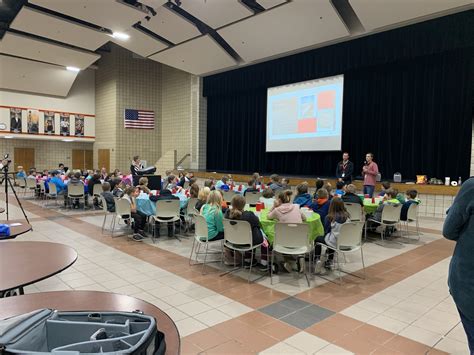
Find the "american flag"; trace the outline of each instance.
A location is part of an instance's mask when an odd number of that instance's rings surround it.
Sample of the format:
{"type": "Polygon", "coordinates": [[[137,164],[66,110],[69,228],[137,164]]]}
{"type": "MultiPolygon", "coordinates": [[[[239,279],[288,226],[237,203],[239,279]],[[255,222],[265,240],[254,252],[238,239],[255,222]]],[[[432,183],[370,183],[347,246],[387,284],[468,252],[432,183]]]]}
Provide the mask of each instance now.
{"type": "Polygon", "coordinates": [[[124,116],[124,128],[150,129],[154,129],[154,111],[140,110],[129,109],[125,109],[124,116]]]}

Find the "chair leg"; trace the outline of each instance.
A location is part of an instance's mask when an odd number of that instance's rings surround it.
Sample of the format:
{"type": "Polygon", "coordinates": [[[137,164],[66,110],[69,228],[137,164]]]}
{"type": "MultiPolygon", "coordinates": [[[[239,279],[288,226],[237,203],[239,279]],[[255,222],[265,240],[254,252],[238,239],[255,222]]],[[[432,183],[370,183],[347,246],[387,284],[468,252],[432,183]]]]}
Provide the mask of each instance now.
{"type": "Polygon", "coordinates": [[[113,221],[112,230],[111,236],[112,238],[114,237],[114,233],[116,221],[116,217],[115,215],[113,219],[112,223],[113,221]]]}
{"type": "Polygon", "coordinates": [[[361,253],[361,257],[363,269],[364,279],[366,279],[365,263],[364,260],[363,251],[362,246],[360,249],[361,253]]]}
{"type": "Polygon", "coordinates": [[[192,257],[195,246],[196,239],[194,237],[193,240],[193,244],[192,246],[190,255],[189,260],[189,265],[192,265],[192,257]]]}
{"type": "MultiPolygon", "coordinates": [[[[302,261],[305,263],[304,268],[304,273],[308,286],[309,288],[310,286],[310,282],[308,276],[306,265],[305,261],[302,261]]],[[[305,260],[305,256],[303,254],[303,260],[305,260]]],[[[309,260],[311,257],[310,255],[310,257],[309,260]]],[[[309,263],[310,265],[310,262],[309,263]]]]}
{"type": "Polygon", "coordinates": [[[270,261],[270,273],[271,281],[271,285],[273,285],[273,271],[274,255],[274,251],[272,251],[270,261]]]}
{"type": "Polygon", "coordinates": [[[254,249],[251,250],[251,255],[250,264],[248,278],[248,283],[250,283],[250,278],[252,269],[253,259],[253,255],[254,249]]]}
{"type": "Polygon", "coordinates": [[[418,218],[417,216],[416,223],[416,228],[417,232],[418,240],[420,240],[421,234],[420,236],[419,225],[418,218]]]}
{"type": "Polygon", "coordinates": [[[201,273],[204,274],[204,268],[206,263],[208,251],[208,243],[206,243],[205,255],[203,264],[202,265],[201,273]]]}
{"type": "Polygon", "coordinates": [[[104,231],[105,225],[106,223],[107,213],[105,213],[104,216],[104,218],[102,226],[102,234],[104,231]]]}

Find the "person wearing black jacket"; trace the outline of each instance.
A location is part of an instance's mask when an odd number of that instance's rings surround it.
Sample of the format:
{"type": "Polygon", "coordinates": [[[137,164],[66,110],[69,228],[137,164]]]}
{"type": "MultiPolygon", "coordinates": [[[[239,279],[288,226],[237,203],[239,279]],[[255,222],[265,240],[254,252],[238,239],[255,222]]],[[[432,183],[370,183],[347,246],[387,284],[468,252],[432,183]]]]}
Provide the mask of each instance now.
{"type": "Polygon", "coordinates": [[[343,154],[343,159],[342,161],[338,163],[336,170],[336,178],[340,181],[344,182],[345,185],[350,184],[352,181],[352,177],[354,169],[354,165],[353,164],[349,159],[349,153],[345,152],[343,154]]]}
{"type": "Polygon", "coordinates": [[[140,160],[138,155],[133,157],[132,163],[130,167],[131,175],[138,175],[138,171],[142,169],[141,161],[140,160]]]}
{"type": "Polygon", "coordinates": [[[346,191],[344,195],[342,195],[341,200],[342,198],[343,202],[354,203],[361,204],[359,205],[363,206],[363,203],[361,199],[356,193],[356,189],[355,185],[351,184],[350,184],[346,186],[346,191]]]}

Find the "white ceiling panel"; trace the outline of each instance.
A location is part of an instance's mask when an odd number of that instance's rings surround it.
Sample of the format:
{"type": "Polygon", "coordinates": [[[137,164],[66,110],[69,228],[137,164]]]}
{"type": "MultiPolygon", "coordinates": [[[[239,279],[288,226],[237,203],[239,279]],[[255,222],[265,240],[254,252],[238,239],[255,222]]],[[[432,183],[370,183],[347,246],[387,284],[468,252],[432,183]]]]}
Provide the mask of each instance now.
{"type": "Polygon", "coordinates": [[[134,28],[130,28],[123,32],[131,37],[126,41],[120,40],[112,39],[113,42],[135,53],[145,57],[162,50],[168,47],[166,44],[134,28]]]}
{"type": "Polygon", "coordinates": [[[253,15],[253,12],[243,5],[237,0],[196,0],[192,1],[183,1],[181,7],[184,10],[213,28],[217,28],[236,21],[249,16],[253,15]]]}
{"type": "Polygon", "coordinates": [[[156,9],[157,15],[153,17],[148,21],[143,21],[142,25],[153,32],[170,41],[175,44],[179,43],[200,35],[201,34],[196,27],[186,19],[178,15],[166,7],[163,6],[156,9]]]}
{"type": "Polygon", "coordinates": [[[454,8],[467,5],[472,5],[472,0],[380,0],[376,1],[372,0],[348,0],[367,31],[391,25],[397,23],[448,10],[454,8]]]}
{"type": "Polygon", "coordinates": [[[84,69],[88,67],[100,58],[100,55],[84,51],[75,50],[70,48],[50,43],[44,41],[10,32],[6,32],[3,38],[0,42],[0,53],[8,54],[20,57],[33,59],[39,61],[47,62],[64,66],[72,66],[84,69]]]}
{"type": "Polygon", "coordinates": [[[90,50],[95,50],[110,40],[112,38],[107,35],[83,26],[72,23],[51,15],[23,6],[11,24],[10,28],[34,34],[39,36],[56,40],[65,43],[90,50]]]}
{"type": "Polygon", "coordinates": [[[341,38],[349,35],[345,26],[339,18],[329,1],[295,0],[290,3],[267,12],[262,13],[217,31],[245,61],[249,62],[264,58],[273,56],[341,38]]]}
{"type": "Polygon", "coordinates": [[[287,2],[287,0],[258,0],[257,2],[266,9],[269,9],[276,6],[281,4],[287,2]]]}
{"type": "Polygon", "coordinates": [[[5,89],[66,97],[78,73],[69,71],[62,67],[54,65],[42,63],[24,59],[0,55],[0,66],[1,70],[0,81],[0,89],[5,89]]]}
{"type": "Polygon", "coordinates": [[[236,65],[236,61],[225,51],[208,35],[206,35],[171,48],[150,57],[149,58],[181,70],[197,75],[201,75],[236,65]]]}
{"type": "Polygon", "coordinates": [[[147,16],[146,12],[140,10],[135,7],[112,0],[76,0],[72,1],[62,0],[29,0],[30,3],[82,20],[118,32],[123,31],[142,19],[147,16]]]}

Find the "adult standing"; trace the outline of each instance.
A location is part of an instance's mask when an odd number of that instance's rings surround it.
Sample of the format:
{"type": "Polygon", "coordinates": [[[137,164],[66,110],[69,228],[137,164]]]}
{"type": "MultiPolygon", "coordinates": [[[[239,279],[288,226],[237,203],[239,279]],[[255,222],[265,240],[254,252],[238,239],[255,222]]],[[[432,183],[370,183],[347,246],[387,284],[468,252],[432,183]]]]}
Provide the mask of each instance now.
{"type": "Polygon", "coordinates": [[[366,153],[366,159],[365,163],[363,167],[362,174],[364,178],[364,184],[363,191],[364,195],[369,195],[370,199],[372,197],[375,189],[376,181],[376,177],[379,173],[378,169],[378,165],[373,161],[373,157],[374,157],[372,153],[366,153]]]}
{"type": "Polygon", "coordinates": [[[450,292],[457,307],[466,333],[471,354],[474,354],[474,304],[473,300],[474,290],[474,260],[472,256],[474,251],[474,177],[472,177],[464,182],[453,203],[448,212],[443,228],[443,234],[445,238],[455,241],[456,243],[455,249],[450,263],[448,281],[450,292]]]}
{"type": "Polygon", "coordinates": [[[336,170],[336,178],[340,181],[344,182],[345,186],[352,183],[352,177],[354,168],[353,164],[349,159],[349,153],[344,151],[343,155],[343,159],[342,161],[338,163],[336,170]]]}
{"type": "Polygon", "coordinates": [[[140,159],[138,155],[137,155],[133,157],[132,163],[130,167],[131,174],[134,175],[138,175],[138,171],[142,169],[141,163],[140,159]]]}

